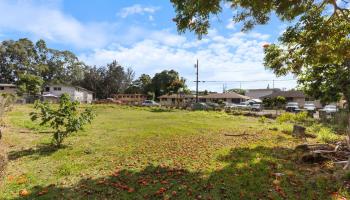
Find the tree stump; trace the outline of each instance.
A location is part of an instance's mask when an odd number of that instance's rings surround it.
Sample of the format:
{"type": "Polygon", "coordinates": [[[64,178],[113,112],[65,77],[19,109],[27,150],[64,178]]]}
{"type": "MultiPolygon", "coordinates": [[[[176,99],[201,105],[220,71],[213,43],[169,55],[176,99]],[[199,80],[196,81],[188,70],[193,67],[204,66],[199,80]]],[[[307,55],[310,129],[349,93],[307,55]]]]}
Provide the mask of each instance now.
{"type": "Polygon", "coordinates": [[[302,126],[296,125],[294,125],[293,128],[292,136],[301,138],[305,138],[305,134],[306,128],[302,126]]]}
{"type": "Polygon", "coordinates": [[[310,153],[306,153],[302,155],[301,160],[302,162],[311,164],[316,163],[323,163],[323,162],[328,160],[330,159],[324,156],[320,153],[316,153],[308,152],[310,153]]]}

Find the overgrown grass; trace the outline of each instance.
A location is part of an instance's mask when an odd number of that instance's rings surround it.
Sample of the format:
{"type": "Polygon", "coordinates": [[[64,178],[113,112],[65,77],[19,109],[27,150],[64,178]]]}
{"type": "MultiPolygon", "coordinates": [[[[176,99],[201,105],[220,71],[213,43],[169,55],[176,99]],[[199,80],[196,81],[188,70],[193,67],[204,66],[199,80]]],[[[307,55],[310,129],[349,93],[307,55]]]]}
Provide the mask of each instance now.
{"type": "Polygon", "coordinates": [[[292,149],[302,141],[282,132],[290,129],[291,125],[287,123],[276,123],[272,120],[229,115],[223,112],[211,112],[199,111],[195,112],[134,107],[125,107],[110,105],[96,105],[97,118],[84,130],[66,139],[63,149],[55,149],[50,146],[50,130],[30,121],[28,113],[32,110],[32,106],[16,106],[6,119],[9,125],[4,134],[4,143],[8,148],[9,162],[6,175],[0,188],[0,199],[22,199],[19,195],[19,190],[26,189],[30,194],[23,199],[331,199],[331,193],[342,190],[342,181],[334,179],[334,169],[323,170],[321,165],[317,167],[299,164],[297,155],[292,149]],[[227,134],[239,134],[244,135],[239,137],[224,136],[227,134]],[[280,178],[275,173],[284,173],[280,178]]]}
{"type": "Polygon", "coordinates": [[[344,136],[338,134],[331,128],[326,125],[328,124],[323,124],[318,122],[314,119],[308,116],[306,112],[301,112],[296,114],[292,113],[285,113],[279,116],[276,120],[279,123],[283,130],[281,131],[289,133],[293,132],[292,131],[292,124],[297,124],[302,125],[306,127],[308,133],[315,136],[318,140],[319,141],[328,143],[335,142],[341,140],[344,136]]]}

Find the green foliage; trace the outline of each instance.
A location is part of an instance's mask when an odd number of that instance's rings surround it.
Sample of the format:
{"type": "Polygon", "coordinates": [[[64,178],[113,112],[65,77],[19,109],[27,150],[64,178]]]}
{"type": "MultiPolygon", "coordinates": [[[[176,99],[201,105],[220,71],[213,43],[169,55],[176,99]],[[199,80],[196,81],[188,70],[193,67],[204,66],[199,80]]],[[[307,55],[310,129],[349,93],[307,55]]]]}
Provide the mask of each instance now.
{"type": "Polygon", "coordinates": [[[322,11],[329,6],[331,6],[335,9],[333,13],[329,12],[325,13],[333,18],[342,18],[346,21],[350,21],[349,12],[346,3],[335,1],[331,1],[325,0],[321,1],[307,0],[296,0],[292,1],[288,0],[215,0],[208,1],[202,0],[171,0],[176,12],[176,17],[172,20],[176,23],[178,31],[181,33],[185,32],[186,30],[193,31],[197,34],[199,38],[207,34],[210,27],[210,17],[212,16],[217,17],[222,10],[222,5],[229,5],[234,11],[233,21],[237,23],[243,23],[243,30],[250,30],[256,25],[267,24],[270,19],[271,13],[275,13],[277,17],[283,21],[292,21],[296,19],[301,18],[306,15],[309,10],[315,7],[322,11]]]}
{"type": "Polygon", "coordinates": [[[20,74],[19,77],[19,81],[17,81],[18,89],[17,93],[21,96],[21,95],[26,94],[32,95],[36,95],[40,94],[41,89],[43,85],[43,79],[40,77],[35,75],[27,74],[20,74]]]}
{"type": "Polygon", "coordinates": [[[266,123],[267,119],[265,116],[261,116],[258,121],[261,123],[266,123]]]}
{"type": "Polygon", "coordinates": [[[350,85],[349,81],[350,73],[349,69],[350,63],[350,40],[348,36],[350,32],[350,23],[339,18],[334,18],[330,19],[325,17],[320,14],[321,11],[316,8],[312,8],[306,15],[299,20],[299,22],[292,27],[289,27],[280,39],[280,43],[271,45],[265,49],[265,66],[276,74],[280,76],[292,73],[297,76],[300,87],[309,95],[324,102],[328,102],[339,101],[342,92],[346,100],[350,100],[350,85]]]}
{"type": "Polygon", "coordinates": [[[322,127],[316,134],[318,140],[322,141],[327,143],[334,142],[338,141],[340,139],[339,135],[335,134],[330,128],[322,127]]]}
{"type": "Polygon", "coordinates": [[[178,72],[174,70],[165,70],[159,73],[156,73],[152,79],[152,81],[151,86],[156,98],[157,97],[158,97],[165,94],[174,93],[178,93],[181,88],[183,91],[187,91],[187,87],[185,83],[185,79],[180,77],[178,72]]]}
{"type": "Polygon", "coordinates": [[[276,121],[279,123],[285,123],[287,122],[301,124],[307,125],[311,125],[314,121],[314,119],[310,118],[307,112],[300,112],[295,114],[293,113],[286,112],[277,117],[276,121]]]}
{"type": "Polygon", "coordinates": [[[39,112],[34,112],[30,113],[31,117],[33,121],[37,120],[38,118],[42,119],[40,125],[48,125],[55,130],[53,137],[53,143],[58,147],[60,147],[65,137],[66,137],[73,133],[83,129],[84,125],[91,122],[94,117],[94,113],[93,113],[91,108],[86,108],[83,112],[79,112],[79,107],[78,109],[79,102],[70,100],[69,95],[65,94],[60,97],[59,107],[55,110],[50,104],[46,102],[42,103],[38,101],[35,104],[35,108],[39,110],[39,112]]]}
{"type": "Polygon", "coordinates": [[[32,91],[32,89],[37,87],[43,81],[45,84],[50,83],[75,83],[79,81],[83,78],[83,70],[85,65],[81,62],[78,59],[74,54],[68,51],[60,51],[48,48],[43,40],[39,40],[35,44],[28,39],[24,38],[17,41],[7,40],[0,43],[0,82],[5,83],[17,83],[26,92],[26,90],[32,91]]]}
{"type": "MultiPolygon", "coordinates": [[[[125,92],[131,83],[134,77],[134,71],[130,68],[126,69],[122,66],[115,60],[104,67],[97,68],[96,66],[92,67],[86,67],[84,74],[84,78],[78,82],[79,85],[85,88],[94,92],[96,98],[100,99],[111,98],[115,94],[125,92]]],[[[132,91],[128,91],[128,93],[135,93],[132,91]]]]}
{"type": "Polygon", "coordinates": [[[286,100],[285,97],[279,96],[278,96],[274,98],[267,98],[263,99],[263,103],[264,107],[269,108],[280,108],[284,105],[286,104],[286,100]]]}

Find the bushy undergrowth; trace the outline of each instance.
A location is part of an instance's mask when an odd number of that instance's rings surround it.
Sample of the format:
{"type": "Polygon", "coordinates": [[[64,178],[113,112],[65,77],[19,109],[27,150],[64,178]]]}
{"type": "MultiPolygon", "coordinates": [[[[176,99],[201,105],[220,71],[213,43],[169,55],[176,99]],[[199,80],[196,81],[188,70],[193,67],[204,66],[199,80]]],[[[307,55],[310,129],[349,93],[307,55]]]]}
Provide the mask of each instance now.
{"type": "Polygon", "coordinates": [[[276,119],[278,123],[283,123],[287,122],[299,124],[306,125],[312,125],[315,121],[313,118],[309,117],[308,113],[306,112],[300,112],[295,114],[293,113],[286,112],[277,117],[277,119],[276,119]]]}
{"type": "Polygon", "coordinates": [[[316,136],[319,140],[327,143],[332,142],[334,142],[341,139],[341,136],[337,134],[336,133],[335,131],[328,127],[326,127],[323,125],[319,123],[316,123],[314,124],[308,128],[308,131],[312,134],[316,136]]]}
{"type": "Polygon", "coordinates": [[[330,142],[334,142],[341,139],[341,136],[337,134],[334,130],[320,123],[319,123],[314,119],[310,117],[309,116],[307,112],[301,112],[296,114],[292,113],[285,113],[279,116],[276,120],[278,123],[285,124],[291,123],[292,124],[297,124],[302,125],[307,127],[307,131],[311,134],[316,136],[318,140],[324,142],[328,143],[330,142]]]}

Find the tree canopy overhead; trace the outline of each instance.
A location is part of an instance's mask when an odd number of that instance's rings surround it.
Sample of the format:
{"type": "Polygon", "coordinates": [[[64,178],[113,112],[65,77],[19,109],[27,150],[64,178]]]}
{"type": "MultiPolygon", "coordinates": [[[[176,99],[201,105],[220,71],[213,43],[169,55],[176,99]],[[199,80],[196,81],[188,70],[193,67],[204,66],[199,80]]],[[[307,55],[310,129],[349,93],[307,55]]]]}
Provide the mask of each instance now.
{"type": "Polygon", "coordinates": [[[236,12],[232,20],[235,22],[243,22],[243,30],[250,30],[256,25],[260,25],[267,24],[271,17],[271,13],[275,13],[277,17],[283,21],[290,21],[294,20],[308,12],[312,8],[316,7],[320,10],[328,9],[332,11],[323,12],[322,15],[328,15],[328,17],[340,17],[349,22],[350,22],[349,9],[349,0],[343,0],[339,1],[335,0],[258,0],[209,0],[171,0],[177,14],[173,20],[177,25],[178,31],[181,33],[187,31],[185,30],[193,31],[200,37],[203,35],[207,34],[210,27],[210,18],[222,12],[222,8],[225,4],[231,7],[236,12]]]}

